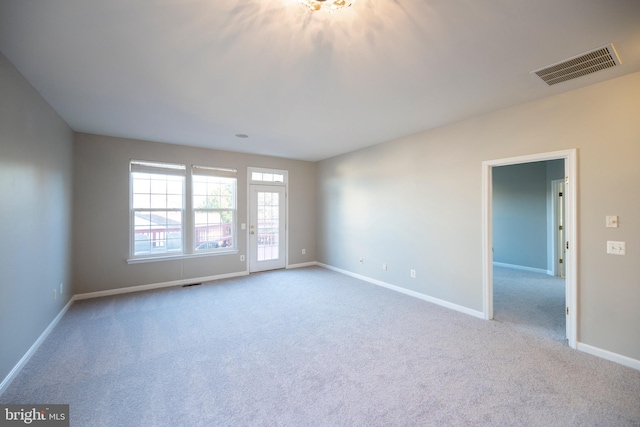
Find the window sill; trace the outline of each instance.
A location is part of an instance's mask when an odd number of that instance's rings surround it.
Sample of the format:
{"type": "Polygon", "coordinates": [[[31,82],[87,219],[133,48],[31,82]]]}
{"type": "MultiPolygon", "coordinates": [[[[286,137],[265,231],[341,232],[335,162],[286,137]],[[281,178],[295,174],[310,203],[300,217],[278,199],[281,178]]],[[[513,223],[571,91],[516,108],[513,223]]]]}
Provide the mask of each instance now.
{"type": "Polygon", "coordinates": [[[239,252],[236,248],[232,250],[220,251],[202,253],[194,254],[186,254],[172,255],[162,256],[142,257],[130,258],[126,260],[127,264],[133,264],[153,262],[163,261],[178,260],[208,257],[215,256],[236,254],[239,252]]]}

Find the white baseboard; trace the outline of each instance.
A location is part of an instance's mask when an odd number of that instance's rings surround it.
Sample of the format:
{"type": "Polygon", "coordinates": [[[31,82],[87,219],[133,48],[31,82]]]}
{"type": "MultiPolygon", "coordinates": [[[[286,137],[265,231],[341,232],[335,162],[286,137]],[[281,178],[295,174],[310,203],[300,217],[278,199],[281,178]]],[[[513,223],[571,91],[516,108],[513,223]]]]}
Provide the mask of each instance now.
{"type": "Polygon", "coordinates": [[[57,324],[73,303],[74,298],[73,296],[37,339],[0,384],[0,395],[2,395],[24,367],[39,347],[49,335],[57,324]]]}
{"type": "Polygon", "coordinates": [[[195,278],[152,284],[135,286],[110,290],[79,294],[74,295],[60,312],[9,373],[0,384],[0,396],[6,390],[13,380],[23,368],[38,348],[51,332],[63,316],[68,310],[74,301],[120,294],[136,292],[195,283],[249,275],[248,271],[241,272],[195,278]]]}
{"type": "Polygon", "coordinates": [[[554,275],[553,271],[544,269],[530,267],[524,266],[505,263],[497,262],[493,261],[493,265],[496,266],[514,269],[532,272],[544,274],[554,276],[554,275]]]}
{"type": "Polygon", "coordinates": [[[484,319],[484,313],[480,311],[475,310],[433,297],[381,281],[374,279],[345,270],[321,263],[317,263],[318,266],[331,270],[380,286],[432,303],[479,318],[484,319]]]}
{"type": "Polygon", "coordinates": [[[320,265],[317,262],[313,261],[311,262],[301,263],[295,264],[291,264],[286,267],[286,269],[291,269],[302,268],[307,267],[316,266],[320,265]]]}
{"type": "Polygon", "coordinates": [[[211,281],[228,278],[244,276],[248,275],[249,271],[240,272],[210,276],[178,280],[153,284],[141,285],[109,290],[86,293],[78,294],[74,295],[74,300],[80,300],[122,294],[164,288],[211,281]]]}
{"type": "MultiPolygon", "coordinates": [[[[334,271],[377,285],[393,290],[439,305],[467,314],[484,319],[484,313],[461,306],[400,287],[345,270],[321,263],[315,263],[319,266],[334,271]]],[[[640,371],[640,361],[632,358],[586,344],[579,342],[577,344],[577,350],[629,367],[640,371]]],[[[508,267],[511,265],[507,264],[502,266],[508,267]]]]}
{"type": "Polygon", "coordinates": [[[628,367],[638,370],[640,370],[640,360],[635,359],[622,355],[606,350],[595,347],[584,343],[578,342],[577,347],[578,350],[610,361],[615,362],[628,367]]]}

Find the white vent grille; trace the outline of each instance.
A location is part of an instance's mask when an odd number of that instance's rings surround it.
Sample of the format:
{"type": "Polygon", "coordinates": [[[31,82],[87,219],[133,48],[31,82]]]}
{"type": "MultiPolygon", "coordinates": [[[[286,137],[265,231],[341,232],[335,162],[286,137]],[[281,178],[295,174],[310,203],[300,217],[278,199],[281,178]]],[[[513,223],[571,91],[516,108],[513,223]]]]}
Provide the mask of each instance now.
{"type": "Polygon", "coordinates": [[[612,43],[601,48],[588,52],[579,55],[559,63],[554,64],[532,72],[550,86],[559,83],[576,78],[602,70],[620,65],[620,61],[614,48],[612,43]]]}

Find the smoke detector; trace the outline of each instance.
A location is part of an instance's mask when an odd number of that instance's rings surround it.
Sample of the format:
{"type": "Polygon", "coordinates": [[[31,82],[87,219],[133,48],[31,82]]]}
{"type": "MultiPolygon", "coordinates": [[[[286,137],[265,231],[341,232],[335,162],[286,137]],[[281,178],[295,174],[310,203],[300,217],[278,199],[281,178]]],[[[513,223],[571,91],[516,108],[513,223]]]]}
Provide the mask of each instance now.
{"type": "Polygon", "coordinates": [[[541,69],[530,72],[535,74],[549,86],[596,72],[602,70],[620,65],[621,63],[613,44],[610,44],[585,53],[583,53],[558,63],[550,65],[541,69]]]}

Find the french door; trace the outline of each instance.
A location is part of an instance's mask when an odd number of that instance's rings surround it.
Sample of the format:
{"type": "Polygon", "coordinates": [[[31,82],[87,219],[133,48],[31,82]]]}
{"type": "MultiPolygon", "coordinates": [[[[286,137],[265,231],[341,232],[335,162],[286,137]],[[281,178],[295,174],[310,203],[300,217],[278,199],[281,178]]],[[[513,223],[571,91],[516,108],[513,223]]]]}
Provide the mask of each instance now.
{"type": "Polygon", "coordinates": [[[256,272],[277,269],[286,267],[286,214],[285,187],[281,186],[257,185],[250,185],[250,192],[249,257],[249,272],[256,272]]]}

